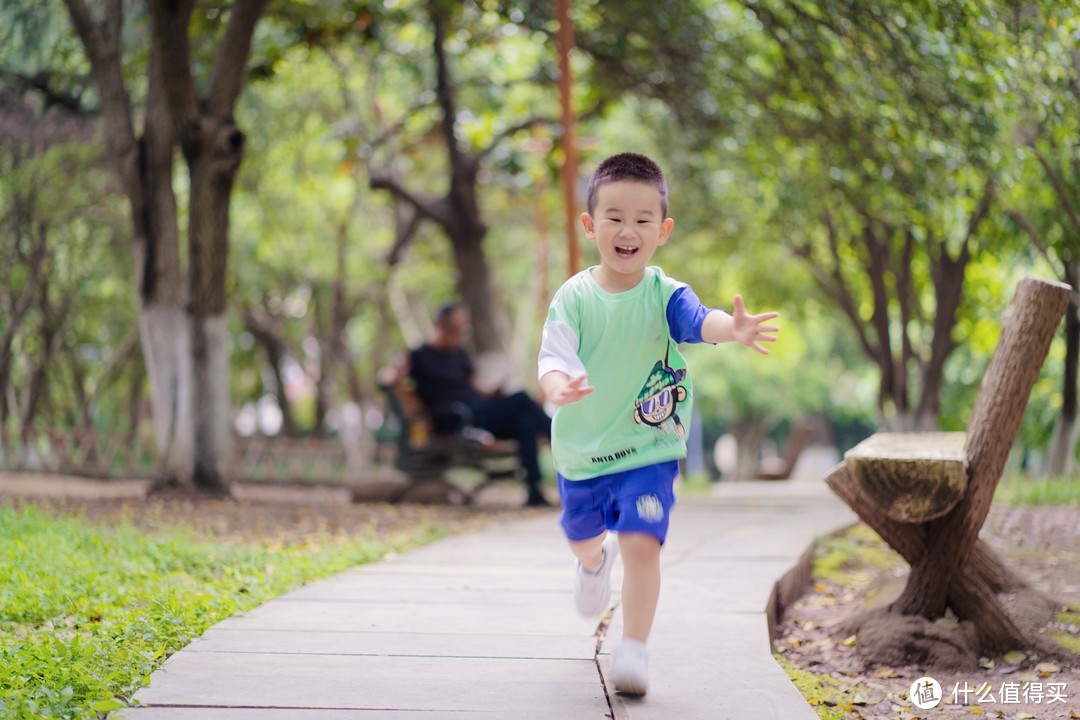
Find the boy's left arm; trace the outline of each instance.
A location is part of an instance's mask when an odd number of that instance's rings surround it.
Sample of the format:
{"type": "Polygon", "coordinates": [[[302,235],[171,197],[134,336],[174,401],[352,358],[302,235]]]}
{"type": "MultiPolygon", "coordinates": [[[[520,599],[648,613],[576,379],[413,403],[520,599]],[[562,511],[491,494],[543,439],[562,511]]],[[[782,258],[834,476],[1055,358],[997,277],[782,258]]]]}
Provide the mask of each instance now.
{"type": "Polygon", "coordinates": [[[765,355],[770,354],[760,343],[767,342],[775,342],[779,327],[764,325],[765,322],[779,316],[778,312],[769,312],[758,314],[747,313],[741,295],[734,295],[734,312],[730,314],[717,310],[710,311],[704,318],[701,328],[702,341],[712,343],[737,342],[765,355]]]}

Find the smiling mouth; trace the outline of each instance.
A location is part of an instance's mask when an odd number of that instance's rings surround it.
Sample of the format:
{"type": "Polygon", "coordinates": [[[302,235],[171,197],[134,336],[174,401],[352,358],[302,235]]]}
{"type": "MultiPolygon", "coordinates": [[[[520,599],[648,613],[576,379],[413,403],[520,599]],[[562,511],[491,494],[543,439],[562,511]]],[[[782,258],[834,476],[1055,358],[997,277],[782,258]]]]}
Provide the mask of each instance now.
{"type": "Polygon", "coordinates": [[[633,256],[638,252],[639,248],[635,247],[630,247],[616,246],[615,250],[618,257],[623,258],[629,258],[633,256]]]}

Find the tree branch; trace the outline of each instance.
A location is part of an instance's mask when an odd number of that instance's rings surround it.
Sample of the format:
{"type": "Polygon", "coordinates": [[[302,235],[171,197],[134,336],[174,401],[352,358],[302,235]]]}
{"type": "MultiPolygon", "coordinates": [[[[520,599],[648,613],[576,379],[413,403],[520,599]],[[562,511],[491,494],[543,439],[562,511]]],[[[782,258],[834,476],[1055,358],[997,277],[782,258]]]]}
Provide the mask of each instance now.
{"type": "Polygon", "coordinates": [[[501,142],[524,130],[528,129],[541,124],[555,125],[559,123],[557,119],[550,117],[544,117],[536,116],[522,121],[506,128],[494,136],[489,144],[478,153],[477,160],[483,160],[501,144],[501,142]]]}
{"type": "Polygon", "coordinates": [[[243,86],[247,61],[250,54],[254,29],[269,0],[238,0],[232,5],[224,36],[219,46],[211,79],[207,99],[207,110],[212,116],[220,118],[231,118],[234,108],[243,86]]]}
{"type": "Polygon", "coordinates": [[[414,203],[402,202],[395,207],[395,239],[394,244],[386,256],[386,262],[392,268],[400,262],[405,251],[414,238],[421,219],[420,213],[414,203]]]}
{"type": "MultiPolygon", "coordinates": [[[[1023,230],[1030,238],[1051,267],[1055,267],[1055,263],[1050,254],[1049,249],[1041,235],[1025,215],[1021,211],[1010,209],[1006,209],[1006,215],[1023,230]]],[[[1056,272],[1059,278],[1064,276],[1064,269],[1056,272]]]]}
{"type": "Polygon", "coordinates": [[[411,192],[395,179],[388,176],[384,176],[373,173],[370,179],[370,187],[374,190],[387,190],[398,199],[410,204],[416,209],[421,216],[434,222],[445,228],[453,221],[445,198],[411,192]]]}
{"type": "Polygon", "coordinates": [[[133,327],[122,340],[110,357],[109,363],[96,382],[93,392],[88,399],[92,401],[104,390],[118,378],[125,365],[134,354],[139,344],[139,332],[137,327],[133,327]]]}
{"type": "Polygon", "coordinates": [[[1046,172],[1075,230],[1080,231],[1080,212],[1072,200],[1060,174],[1032,142],[1031,147],[1040,163],[1046,172]]]}
{"type": "Polygon", "coordinates": [[[451,168],[458,168],[462,166],[462,152],[458,144],[455,128],[457,116],[455,100],[455,93],[449,69],[449,63],[445,49],[445,23],[438,0],[429,0],[429,10],[434,28],[433,47],[436,59],[437,71],[436,96],[443,113],[441,129],[447,148],[451,168]]]}

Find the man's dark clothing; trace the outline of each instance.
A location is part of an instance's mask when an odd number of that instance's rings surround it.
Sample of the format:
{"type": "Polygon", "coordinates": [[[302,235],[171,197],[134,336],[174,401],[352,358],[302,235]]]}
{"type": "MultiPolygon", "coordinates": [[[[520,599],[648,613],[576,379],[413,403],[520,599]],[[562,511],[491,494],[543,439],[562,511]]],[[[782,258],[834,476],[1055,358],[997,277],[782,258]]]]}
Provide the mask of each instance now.
{"type": "MultiPolygon", "coordinates": [[[[415,382],[417,392],[426,408],[434,414],[451,410],[456,402],[469,407],[481,398],[471,386],[471,379],[475,368],[464,349],[441,350],[426,344],[410,352],[410,373],[415,382]]],[[[445,431],[452,431],[460,428],[450,428],[445,431]]]]}
{"type": "Polygon", "coordinates": [[[530,501],[541,497],[538,488],[541,476],[538,460],[538,434],[550,438],[551,419],[535,401],[522,391],[509,396],[483,397],[472,388],[471,381],[474,369],[471,360],[463,349],[441,350],[426,344],[410,352],[410,373],[415,383],[417,393],[432,417],[435,433],[457,432],[464,420],[489,432],[498,438],[518,440],[521,463],[526,472],[526,481],[530,494],[530,501]]]}

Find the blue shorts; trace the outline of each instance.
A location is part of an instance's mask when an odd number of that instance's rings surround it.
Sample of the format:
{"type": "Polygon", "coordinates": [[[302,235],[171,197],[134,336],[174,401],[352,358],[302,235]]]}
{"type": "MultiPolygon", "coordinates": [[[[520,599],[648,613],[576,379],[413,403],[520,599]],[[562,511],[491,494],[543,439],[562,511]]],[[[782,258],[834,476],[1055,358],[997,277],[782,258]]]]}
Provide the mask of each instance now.
{"type": "Polygon", "coordinates": [[[614,473],[584,480],[568,480],[560,474],[558,478],[559,492],[563,508],[560,523],[568,540],[575,542],[597,537],[607,530],[631,533],[642,533],[654,536],[663,544],[668,531],[670,511],[675,503],[673,483],[679,471],[678,460],[666,462],[614,473]]]}

